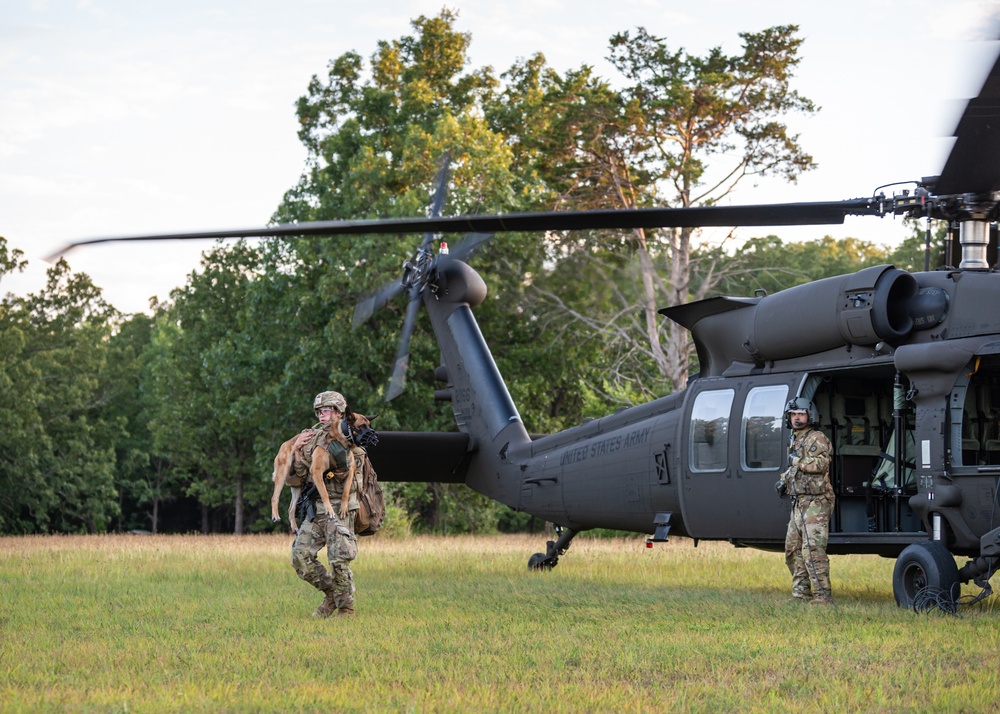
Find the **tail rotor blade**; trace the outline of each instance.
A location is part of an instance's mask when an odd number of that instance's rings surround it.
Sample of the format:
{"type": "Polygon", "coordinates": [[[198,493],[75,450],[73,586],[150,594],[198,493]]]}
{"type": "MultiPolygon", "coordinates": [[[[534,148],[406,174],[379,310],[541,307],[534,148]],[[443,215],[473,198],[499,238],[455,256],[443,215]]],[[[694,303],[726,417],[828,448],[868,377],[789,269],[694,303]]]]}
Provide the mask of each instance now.
{"type": "MultiPolygon", "coordinates": [[[[436,184],[435,192],[432,200],[431,211],[431,217],[434,218],[440,217],[444,202],[447,189],[447,184],[450,172],[450,152],[445,152],[441,159],[441,166],[435,180],[436,184]]],[[[420,251],[426,251],[434,236],[434,232],[428,230],[425,234],[420,246],[420,251]]]]}
{"type": "Polygon", "coordinates": [[[493,233],[468,233],[464,239],[449,251],[449,257],[460,260],[463,260],[472,254],[483,244],[488,241],[493,237],[493,233]]]}
{"type": "Polygon", "coordinates": [[[432,203],[431,214],[434,217],[439,217],[443,208],[450,170],[450,152],[445,152],[441,159],[441,166],[435,180],[436,186],[435,192],[432,203]]]}
{"type": "Polygon", "coordinates": [[[365,296],[357,303],[352,320],[352,327],[356,328],[371,318],[374,312],[393,299],[402,292],[403,288],[399,280],[395,280],[385,284],[378,290],[365,296]]]}
{"type": "Polygon", "coordinates": [[[416,318],[422,302],[419,292],[411,295],[401,334],[391,379],[386,394],[385,402],[390,401],[402,393],[405,387],[405,379],[409,361],[409,345],[412,334],[415,328],[416,318]]]}
{"type": "Polygon", "coordinates": [[[385,402],[390,402],[404,392],[405,384],[405,376],[408,369],[409,355],[408,353],[397,358],[393,371],[389,386],[386,393],[385,402]]]}

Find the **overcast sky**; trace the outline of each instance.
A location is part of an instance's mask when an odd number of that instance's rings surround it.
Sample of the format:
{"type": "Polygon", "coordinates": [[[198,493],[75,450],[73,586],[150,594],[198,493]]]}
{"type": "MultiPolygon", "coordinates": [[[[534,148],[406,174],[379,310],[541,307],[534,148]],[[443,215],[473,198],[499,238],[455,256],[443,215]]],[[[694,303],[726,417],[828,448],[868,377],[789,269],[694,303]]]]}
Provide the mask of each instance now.
{"type": "MultiPolygon", "coordinates": [[[[369,58],[378,40],[408,35],[413,17],[437,14],[444,4],[459,11],[458,28],[472,34],[471,65],[492,65],[498,73],[518,59],[541,51],[559,72],[587,63],[612,80],[615,74],[604,59],[611,34],[641,26],[694,54],[719,45],[730,54],[740,51],[739,31],[758,31],[777,24],[799,24],[804,43],[794,87],[823,108],[815,118],[789,120],[820,166],[792,187],[773,180],[740,188],[732,203],[838,200],[870,195],[877,186],[937,174],[944,162],[962,99],[976,93],[995,56],[994,3],[953,0],[876,0],[815,3],[798,0],[615,0],[467,0],[460,2],[395,0],[367,3],[319,0],[0,0],[0,233],[31,262],[26,275],[3,278],[0,291],[22,293],[39,289],[47,265],[41,258],[68,241],[99,236],[265,225],[284,193],[298,180],[306,155],[297,138],[294,104],[314,74],[323,74],[328,61],[351,49],[369,58]]],[[[150,295],[165,298],[198,264],[199,255],[210,243],[83,247],[67,256],[73,269],[89,273],[113,305],[126,312],[145,311],[150,295]]],[[[898,220],[859,217],[840,227],[744,231],[744,236],[773,232],[788,239],[853,236],[886,242],[903,236],[898,220]]]]}

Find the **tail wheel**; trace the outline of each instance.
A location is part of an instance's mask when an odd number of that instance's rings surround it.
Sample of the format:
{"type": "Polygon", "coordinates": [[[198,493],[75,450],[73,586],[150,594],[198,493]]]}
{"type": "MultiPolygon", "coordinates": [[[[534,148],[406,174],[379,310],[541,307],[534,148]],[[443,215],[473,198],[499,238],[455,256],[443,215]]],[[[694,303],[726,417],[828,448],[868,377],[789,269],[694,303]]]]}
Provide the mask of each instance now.
{"type": "Polygon", "coordinates": [[[934,604],[954,608],[960,589],[958,571],[954,558],[951,554],[941,543],[934,541],[927,541],[908,546],[897,559],[893,575],[893,590],[896,603],[901,607],[919,609],[923,606],[934,604]]]}
{"type": "Polygon", "coordinates": [[[550,571],[555,567],[556,563],[548,555],[541,553],[535,553],[530,558],[528,562],[528,569],[534,571],[550,571]]]}

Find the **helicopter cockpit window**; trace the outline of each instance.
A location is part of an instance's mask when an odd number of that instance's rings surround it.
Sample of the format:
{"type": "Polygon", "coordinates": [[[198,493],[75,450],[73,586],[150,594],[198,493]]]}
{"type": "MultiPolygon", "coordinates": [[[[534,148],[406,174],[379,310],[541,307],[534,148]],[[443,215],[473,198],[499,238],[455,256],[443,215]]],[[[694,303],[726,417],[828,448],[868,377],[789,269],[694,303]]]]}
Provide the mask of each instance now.
{"type": "Polygon", "coordinates": [[[784,463],[784,454],[782,434],[783,410],[788,398],[788,387],[783,385],[775,385],[752,389],[747,396],[742,419],[741,450],[742,467],[747,470],[774,470],[782,467],[784,463]]]}
{"type": "Polygon", "coordinates": [[[689,469],[694,472],[722,471],[727,468],[729,418],[734,397],[734,389],[701,392],[697,397],[692,410],[689,449],[689,469]]]}

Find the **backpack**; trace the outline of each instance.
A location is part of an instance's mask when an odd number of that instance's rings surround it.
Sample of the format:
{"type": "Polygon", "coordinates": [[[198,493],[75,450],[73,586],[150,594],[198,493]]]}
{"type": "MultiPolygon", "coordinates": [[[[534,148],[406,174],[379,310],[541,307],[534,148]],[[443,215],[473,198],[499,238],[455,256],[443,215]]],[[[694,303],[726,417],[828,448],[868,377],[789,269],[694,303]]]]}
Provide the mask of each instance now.
{"type": "Polygon", "coordinates": [[[363,477],[359,486],[358,493],[359,508],[355,520],[354,532],[358,536],[371,536],[378,532],[384,521],[386,513],[383,491],[378,481],[377,475],[366,453],[364,457],[361,469],[363,477]]]}

